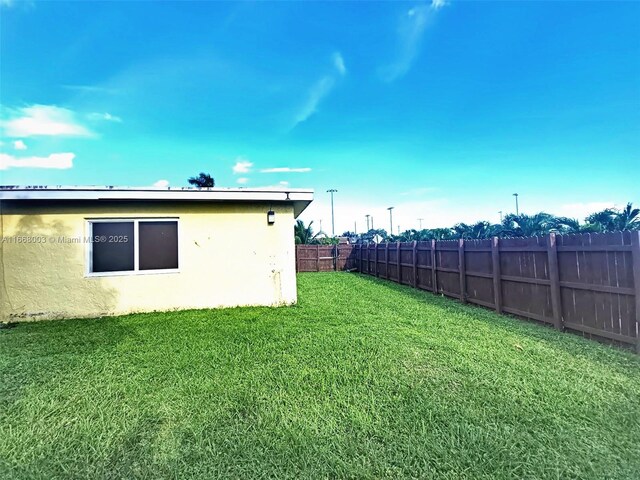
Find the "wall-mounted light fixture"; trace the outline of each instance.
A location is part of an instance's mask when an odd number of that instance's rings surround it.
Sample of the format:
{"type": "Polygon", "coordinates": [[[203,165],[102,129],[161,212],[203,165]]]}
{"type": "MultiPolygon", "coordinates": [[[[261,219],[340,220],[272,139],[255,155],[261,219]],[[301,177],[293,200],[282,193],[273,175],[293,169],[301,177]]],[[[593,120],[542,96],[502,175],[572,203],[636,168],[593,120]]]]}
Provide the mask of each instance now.
{"type": "Polygon", "coordinates": [[[275,213],[274,211],[270,209],[267,213],[267,221],[269,225],[271,225],[275,223],[275,213]]]}

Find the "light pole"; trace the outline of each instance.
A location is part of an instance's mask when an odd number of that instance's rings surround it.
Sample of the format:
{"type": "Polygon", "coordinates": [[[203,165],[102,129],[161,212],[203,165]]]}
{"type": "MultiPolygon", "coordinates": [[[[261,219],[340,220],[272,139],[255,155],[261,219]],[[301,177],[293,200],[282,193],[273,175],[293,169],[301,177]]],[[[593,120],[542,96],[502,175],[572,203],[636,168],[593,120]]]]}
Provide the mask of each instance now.
{"type": "Polygon", "coordinates": [[[335,233],[334,214],[334,205],[333,194],[337,192],[337,190],[335,189],[330,189],[326,192],[331,194],[331,204],[332,224],[332,237],[335,237],[335,233]]]}
{"type": "Polygon", "coordinates": [[[395,208],[393,207],[388,207],[387,210],[389,211],[390,217],[390,235],[393,235],[393,231],[392,214],[392,210],[395,208]]]}
{"type": "Polygon", "coordinates": [[[357,235],[357,223],[358,222],[354,221],[354,234],[357,235]]]}
{"type": "Polygon", "coordinates": [[[498,211],[498,212],[500,216],[500,221],[502,224],[503,218],[503,214],[502,210],[500,211],[498,211]]]}
{"type": "Polygon", "coordinates": [[[516,209],[516,213],[517,217],[519,215],[519,211],[518,198],[519,194],[518,193],[514,193],[513,196],[515,197],[516,209]]]}
{"type": "Polygon", "coordinates": [[[371,227],[369,227],[373,230],[374,229],[373,216],[371,216],[371,227]]]}
{"type": "Polygon", "coordinates": [[[366,217],[367,233],[370,229],[369,222],[370,215],[368,214],[364,216],[366,217]]]}
{"type": "Polygon", "coordinates": [[[421,218],[418,218],[419,223],[419,227],[421,231],[422,229],[422,221],[425,219],[421,218]]]}

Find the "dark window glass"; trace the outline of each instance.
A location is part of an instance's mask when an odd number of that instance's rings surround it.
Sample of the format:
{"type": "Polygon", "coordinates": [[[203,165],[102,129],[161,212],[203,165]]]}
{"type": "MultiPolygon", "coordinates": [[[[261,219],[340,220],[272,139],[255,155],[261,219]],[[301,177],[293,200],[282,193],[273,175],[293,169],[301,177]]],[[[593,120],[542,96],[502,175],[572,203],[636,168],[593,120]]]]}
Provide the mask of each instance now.
{"type": "Polygon", "coordinates": [[[168,269],[178,269],[178,242],[177,221],[139,221],[139,270],[168,269]]]}
{"type": "Polygon", "coordinates": [[[92,224],[93,242],[92,247],[92,256],[93,272],[102,272],[127,271],[134,270],[134,222],[97,222],[92,224]]]}

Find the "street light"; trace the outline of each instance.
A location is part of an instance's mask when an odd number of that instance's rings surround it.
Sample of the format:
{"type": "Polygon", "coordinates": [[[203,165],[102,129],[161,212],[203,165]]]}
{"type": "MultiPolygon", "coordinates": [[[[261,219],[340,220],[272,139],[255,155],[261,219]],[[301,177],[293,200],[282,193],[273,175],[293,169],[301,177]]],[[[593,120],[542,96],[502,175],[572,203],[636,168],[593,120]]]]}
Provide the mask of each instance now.
{"type": "Polygon", "coordinates": [[[519,213],[518,198],[519,194],[518,193],[514,193],[513,196],[515,197],[516,209],[516,214],[518,217],[519,213]]]}
{"type": "Polygon", "coordinates": [[[425,219],[421,218],[418,218],[419,223],[419,227],[421,231],[422,229],[422,221],[425,219]]]}
{"type": "Polygon", "coordinates": [[[393,231],[392,214],[392,210],[395,208],[393,207],[388,207],[387,210],[389,211],[390,217],[390,235],[393,235],[393,231]]]}
{"type": "Polygon", "coordinates": [[[370,215],[368,214],[364,216],[366,217],[367,233],[370,229],[369,222],[370,215]]]}
{"type": "Polygon", "coordinates": [[[334,189],[330,189],[326,192],[331,194],[331,204],[332,224],[332,237],[335,237],[335,233],[334,214],[334,205],[333,194],[337,192],[339,190],[334,189]]]}
{"type": "Polygon", "coordinates": [[[503,211],[501,210],[502,211],[498,211],[498,212],[500,216],[500,221],[502,224],[503,218],[503,211]]]}

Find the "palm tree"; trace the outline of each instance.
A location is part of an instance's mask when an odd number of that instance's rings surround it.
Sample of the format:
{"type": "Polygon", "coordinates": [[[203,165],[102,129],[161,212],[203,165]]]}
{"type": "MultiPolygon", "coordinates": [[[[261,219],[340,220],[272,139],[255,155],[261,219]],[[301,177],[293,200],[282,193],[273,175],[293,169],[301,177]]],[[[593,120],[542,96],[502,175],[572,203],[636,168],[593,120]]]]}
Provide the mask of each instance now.
{"type": "Polygon", "coordinates": [[[197,187],[198,188],[206,188],[215,186],[215,182],[211,175],[207,173],[201,172],[198,176],[189,178],[188,183],[197,187]]]}
{"type": "Polygon", "coordinates": [[[508,214],[504,219],[502,224],[505,236],[523,237],[536,236],[542,236],[552,232],[557,231],[557,217],[545,212],[540,212],[533,215],[519,214],[508,214]]]}
{"type": "Polygon", "coordinates": [[[640,209],[634,208],[630,201],[624,209],[620,210],[613,208],[608,208],[592,214],[585,218],[588,231],[597,232],[609,232],[625,230],[636,230],[640,229],[640,209]]]}
{"type": "Polygon", "coordinates": [[[614,218],[614,223],[616,230],[640,230],[640,209],[636,208],[634,209],[630,201],[623,210],[617,212],[614,218]]]}
{"type": "Polygon", "coordinates": [[[323,234],[323,232],[313,233],[312,225],[313,221],[311,221],[306,227],[302,220],[297,220],[294,228],[295,244],[315,244],[319,243],[319,236],[323,234]]]}

